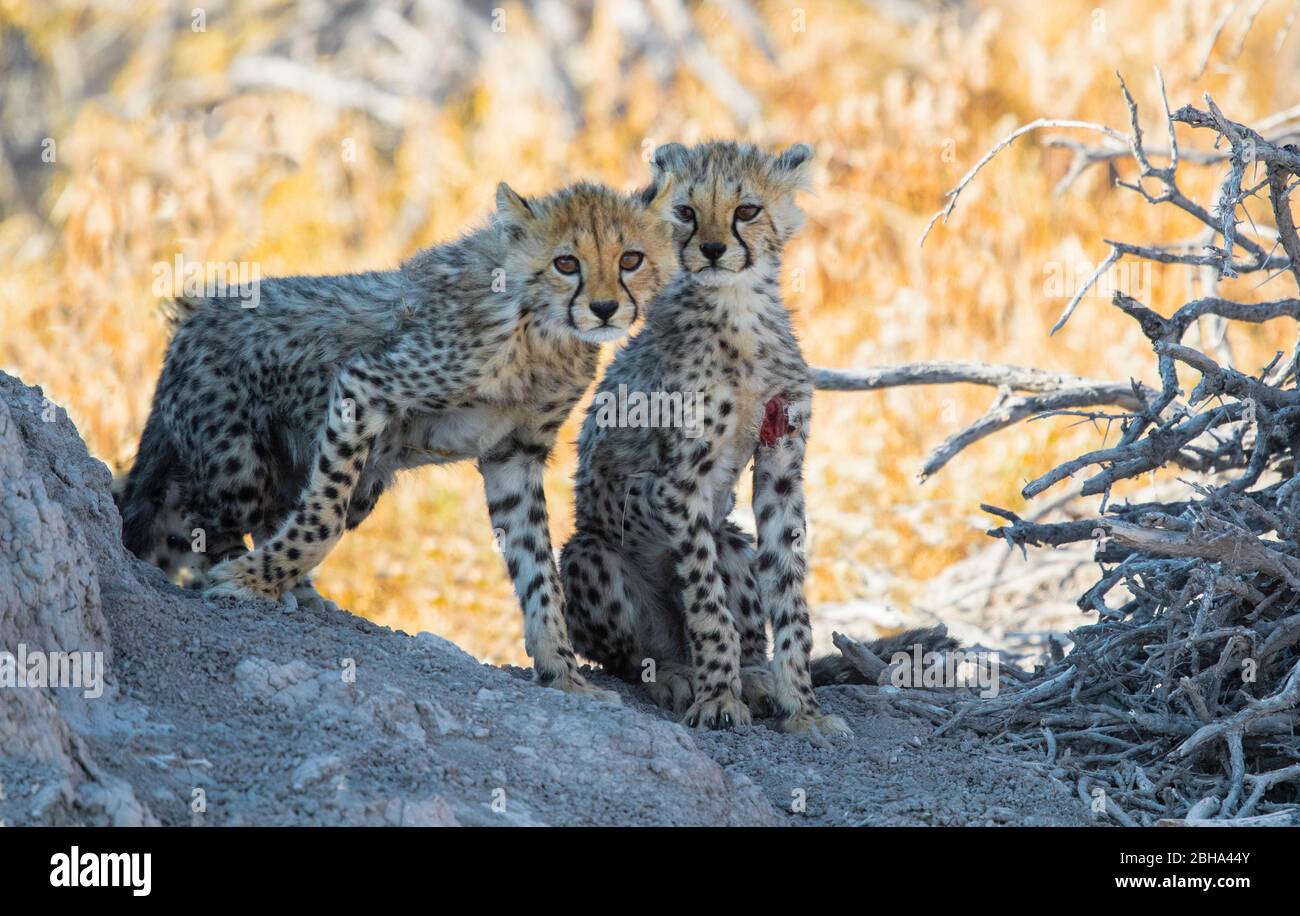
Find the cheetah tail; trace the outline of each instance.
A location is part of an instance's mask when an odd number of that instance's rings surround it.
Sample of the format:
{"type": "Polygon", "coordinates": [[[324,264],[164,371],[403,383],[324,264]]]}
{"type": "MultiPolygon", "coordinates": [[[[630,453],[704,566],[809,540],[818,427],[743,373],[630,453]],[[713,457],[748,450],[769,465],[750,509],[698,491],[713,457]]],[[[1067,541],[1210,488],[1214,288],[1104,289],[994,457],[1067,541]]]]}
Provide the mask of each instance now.
{"type": "MultiPolygon", "coordinates": [[[[955,649],[960,645],[956,639],[948,635],[946,627],[941,626],[912,629],[868,643],[865,647],[887,664],[895,653],[912,653],[915,646],[920,646],[922,652],[937,652],[955,649]]],[[[860,684],[868,683],[867,678],[842,655],[831,655],[814,660],[810,670],[814,686],[855,683],[860,684]]]]}
{"type": "Polygon", "coordinates": [[[155,413],[151,413],[144,429],[137,455],[123,486],[114,488],[114,497],[123,521],[122,534],[124,545],[137,557],[146,558],[163,535],[157,524],[159,512],[166,498],[178,456],[163,423],[155,413]]]}

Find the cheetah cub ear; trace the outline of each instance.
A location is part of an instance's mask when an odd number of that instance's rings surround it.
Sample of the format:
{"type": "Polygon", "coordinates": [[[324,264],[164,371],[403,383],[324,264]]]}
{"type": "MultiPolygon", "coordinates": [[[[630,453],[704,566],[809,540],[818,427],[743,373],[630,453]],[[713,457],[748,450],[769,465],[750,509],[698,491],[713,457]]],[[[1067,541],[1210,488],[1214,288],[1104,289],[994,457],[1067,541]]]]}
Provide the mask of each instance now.
{"type": "Polygon", "coordinates": [[[524,227],[537,218],[537,211],[506,182],[497,185],[497,217],[504,230],[516,241],[523,237],[524,227]]]}
{"type": "Polygon", "coordinates": [[[675,183],[674,177],[668,173],[660,173],[655,175],[650,185],[640,192],[638,196],[641,203],[648,212],[666,219],[671,202],[675,183]]]}
{"type": "Polygon", "coordinates": [[[682,144],[673,142],[660,145],[655,150],[651,158],[652,171],[656,179],[663,174],[683,169],[686,165],[689,157],[688,149],[682,144]]]}
{"type": "Polygon", "coordinates": [[[792,189],[811,190],[810,163],[813,157],[813,149],[807,144],[800,143],[791,146],[779,155],[774,162],[774,171],[788,182],[792,189]]]}

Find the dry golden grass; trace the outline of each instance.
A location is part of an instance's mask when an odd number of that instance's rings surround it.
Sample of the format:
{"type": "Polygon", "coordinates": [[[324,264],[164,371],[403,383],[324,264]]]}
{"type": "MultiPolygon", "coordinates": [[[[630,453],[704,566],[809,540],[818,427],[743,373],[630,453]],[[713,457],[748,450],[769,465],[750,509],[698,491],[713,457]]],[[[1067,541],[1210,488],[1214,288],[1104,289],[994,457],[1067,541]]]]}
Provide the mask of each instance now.
{"type": "MultiPolygon", "coordinates": [[[[1162,66],[1175,107],[1210,91],[1229,116],[1248,121],[1293,103],[1271,45],[1284,9],[1272,3],[1256,23],[1236,64],[1193,79],[1216,3],[1142,0],[1110,5],[1099,22],[1093,0],[1006,0],[975,5],[968,20],[936,15],[906,29],[853,2],[805,3],[807,31],[794,32],[788,5],[763,5],[779,60],[770,64],[707,3],[697,17],[714,50],[762,101],[764,118],[744,136],[771,147],[804,140],[817,148],[817,194],[805,201],[810,223],[789,252],[786,287],[811,363],[849,367],[927,359],[972,359],[1032,365],[1097,376],[1153,378],[1149,349],[1103,298],[1088,298],[1063,333],[1046,335],[1065,300],[1044,294],[1045,270],[1104,256],[1103,235],[1137,242],[1183,238],[1192,222],[1145,205],[1095,170],[1060,199],[1050,195],[1067,159],[1027,138],[1002,154],[967,191],[951,222],[919,249],[916,239],[945,192],[989,145],[1020,123],[1045,115],[1126,124],[1113,72],[1124,71],[1158,137],[1150,67],[1162,66]]],[[[512,24],[478,86],[442,108],[412,101],[400,146],[385,155],[366,118],[286,94],[232,92],[219,75],[235,53],[263,41],[259,3],[234,2],[239,29],[211,26],[176,43],[174,67],[220,103],[208,117],[161,105],[130,118],[107,100],[67,112],[51,189],[43,203],[49,225],[16,215],[0,224],[0,364],[66,406],[93,451],[115,469],[130,463],[167,340],[159,300],[151,291],[154,265],[175,259],[256,261],[265,275],[381,268],[484,217],[502,176],[527,193],[588,175],[628,188],[643,180],[645,144],[741,134],[725,109],[686,72],[667,95],[650,72],[633,73],[622,118],[611,118],[617,34],[600,16],[586,46],[585,131],[568,137],[550,99],[513,72],[509,62],[527,36],[526,14],[511,6],[512,24]]],[[[813,550],[809,598],[814,604],[867,596],[906,601],[912,587],[983,541],[981,500],[1019,509],[1018,489],[1058,458],[1101,435],[1058,418],[988,439],[922,486],[914,475],[924,453],[987,406],[990,391],[952,387],[818,396],[808,479],[813,550]]],[[[345,538],[318,575],[320,590],[375,621],[413,631],[432,629],[492,662],[524,662],[518,608],[493,547],[477,474],[466,466],[409,473],[361,529],[345,538]]],[[[0,0],[0,27],[22,29],[39,53],[54,53],[61,35],[107,16],[149,17],[150,4],[107,9],[86,3],[29,4],[0,0]]],[[[546,482],[557,544],[569,533],[575,414],[546,482]]],[[[1241,366],[1253,369],[1290,341],[1293,328],[1269,326],[1232,341],[1241,366]]],[[[1182,272],[1154,270],[1150,305],[1166,313],[1188,297],[1182,272]]],[[[1184,190],[1205,201],[1216,175],[1188,167],[1184,190]]],[[[1286,295],[1284,277],[1258,291],[1264,297],[1286,295]]]]}

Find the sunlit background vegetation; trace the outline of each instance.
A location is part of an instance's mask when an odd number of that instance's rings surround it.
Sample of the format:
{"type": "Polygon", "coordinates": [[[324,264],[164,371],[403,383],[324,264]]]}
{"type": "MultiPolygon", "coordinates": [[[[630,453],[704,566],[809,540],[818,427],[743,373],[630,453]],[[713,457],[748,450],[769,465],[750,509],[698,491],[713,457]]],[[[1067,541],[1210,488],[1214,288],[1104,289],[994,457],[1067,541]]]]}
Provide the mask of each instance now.
{"type": "MultiPolygon", "coordinates": [[[[258,0],[0,0],[0,364],[68,409],[92,451],[117,472],[131,463],[167,340],[164,303],[153,290],[156,264],[185,260],[255,262],[264,276],[384,268],[483,219],[501,178],[526,194],[588,176],[630,189],[646,179],[646,152],[659,142],[736,136],[773,148],[801,140],[816,147],[815,192],[804,200],[810,221],[788,254],[785,291],[811,363],[851,368],[927,359],[982,360],[1153,382],[1151,352],[1132,321],[1116,319],[1107,297],[1088,297],[1062,332],[1046,334],[1066,302],[1051,278],[1083,274],[1108,251],[1102,239],[1178,241],[1195,225],[1116,186],[1103,164],[1054,197],[1070,156],[1029,136],[993,160],[922,249],[917,240],[945,193],[990,145],[1021,123],[1048,115],[1127,125],[1115,71],[1132,86],[1154,145],[1164,137],[1151,68],[1161,66],[1174,107],[1211,94],[1228,116],[1245,122],[1300,103],[1291,0],[1236,5],[1210,0],[1034,0],[747,3],[742,0],[487,3],[362,0],[339,5],[258,0]],[[1239,15],[1207,44],[1227,6],[1259,7],[1253,23],[1239,15]]],[[[1052,418],[989,438],[923,484],[915,473],[926,452],[987,408],[992,390],[947,387],[818,395],[807,479],[812,537],[810,598],[814,606],[863,598],[906,606],[918,584],[985,542],[982,501],[1020,510],[1019,488],[1073,448],[1100,444],[1105,430],[1052,418]]],[[[360,615],[409,631],[433,630],[492,662],[524,661],[518,608],[493,544],[477,473],[470,465],[412,472],[331,555],[316,579],[321,590],[360,615]]],[[[571,531],[574,414],[546,482],[557,544],[571,531]]],[[[1253,372],[1295,337],[1278,323],[1228,340],[1239,367],[1253,372]]],[[[1184,271],[1154,269],[1146,303],[1166,313],[1195,293],[1184,271]]],[[[1186,169],[1184,191],[1206,201],[1219,169],[1186,169]]],[[[1223,287],[1243,299],[1290,294],[1254,279],[1223,287]]],[[[1189,147],[1206,141],[1179,131],[1189,147]]]]}

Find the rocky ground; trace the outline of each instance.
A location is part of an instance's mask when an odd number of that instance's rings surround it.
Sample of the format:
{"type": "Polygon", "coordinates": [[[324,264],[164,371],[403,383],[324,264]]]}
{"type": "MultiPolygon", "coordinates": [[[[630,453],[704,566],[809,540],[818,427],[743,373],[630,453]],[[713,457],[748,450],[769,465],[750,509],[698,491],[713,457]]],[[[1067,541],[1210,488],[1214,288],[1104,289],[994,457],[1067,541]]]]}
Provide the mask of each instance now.
{"type": "Polygon", "coordinates": [[[690,732],[644,700],[634,687],[592,675],[624,697],[621,709],[534,686],[526,671],[487,667],[438,636],[396,633],[345,612],[289,611],[270,604],[206,604],[123,551],[105,466],[90,457],[70,421],[36,390],[0,372],[0,651],[102,652],[109,685],[100,698],[72,688],[0,687],[0,817],[6,824],[466,824],[774,825],[1085,824],[1089,817],[1073,793],[1032,760],[1012,759],[960,728],[938,738],[929,722],[896,709],[879,693],[848,685],[820,689],[822,705],[849,720],[856,737],[826,747],[758,725],[721,733],[690,732]]]}

